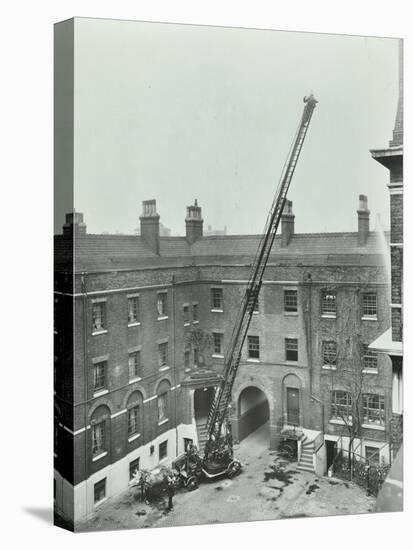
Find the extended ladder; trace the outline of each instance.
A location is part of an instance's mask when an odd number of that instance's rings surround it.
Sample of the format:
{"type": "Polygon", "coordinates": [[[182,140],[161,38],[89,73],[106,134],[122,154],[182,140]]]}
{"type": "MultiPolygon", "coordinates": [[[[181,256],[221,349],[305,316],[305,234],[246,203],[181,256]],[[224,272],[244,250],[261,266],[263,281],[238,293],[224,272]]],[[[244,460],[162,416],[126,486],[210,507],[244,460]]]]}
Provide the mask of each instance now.
{"type": "Polygon", "coordinates": [[[207,423],[208,436],[221,433],[222,426],[227,417],[233,385],[240,361],[243,346],[258,298],[265,270],[284,207],[288,191],[305,138],[317,101],[312,94],[304,99],[305,107],[285,165],[280,180],[267,220],[264,232],[252,265],[251,275],[241,304],[224,360],[223,378],[216,392],[212,406],[209,412],[207,423]]]}

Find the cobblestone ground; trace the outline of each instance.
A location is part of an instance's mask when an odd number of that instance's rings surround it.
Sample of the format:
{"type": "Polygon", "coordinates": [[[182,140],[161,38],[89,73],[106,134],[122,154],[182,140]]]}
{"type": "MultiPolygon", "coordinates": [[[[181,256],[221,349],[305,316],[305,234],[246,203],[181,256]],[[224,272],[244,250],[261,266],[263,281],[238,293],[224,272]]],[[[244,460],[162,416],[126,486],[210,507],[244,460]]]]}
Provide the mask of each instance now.
{"type": "Polygon", "coordinates": [[[314,474],[296,470],[296,463],[288,463],[278,457],[277,453],[268,451],[268,427],[264,426],[243,441],[235,453],[243,464],[243,472],[233,480],[223,479],[213,482],[203,482],[197,491],[189,492],[180,492],[174,496],[174,508],[169,513],[166,508],[166,497],[149,506],[140,502],[131,491],[104,502],[88,520],[77,525],[75,529],[84,531],[135,528],[177,526],[263,520],[273,519],[366,513],[372,511],[375,501],[374,497],[367,497],[365,492],[355,484],[332,478],[318,477],[314,474]]]}

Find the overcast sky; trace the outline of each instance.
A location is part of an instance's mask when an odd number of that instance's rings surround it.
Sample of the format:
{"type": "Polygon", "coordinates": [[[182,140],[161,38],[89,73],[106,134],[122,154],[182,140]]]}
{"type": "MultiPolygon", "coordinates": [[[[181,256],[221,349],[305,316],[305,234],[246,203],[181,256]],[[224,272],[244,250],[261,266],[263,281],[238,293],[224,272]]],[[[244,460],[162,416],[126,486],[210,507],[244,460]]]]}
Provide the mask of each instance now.
{"type": "Polygon", "coordinates": [[[293,201],[297,232],[352,231],[357,227],[356,211],[360,192],[368,195],[374,230],[377,213],[387,228],[389,219],[388,172],[370,157],[369,149],[387,146],[393,128],[397,103],[397,40],[389,39],[146,23],[108,20],[76,19],[75,31],[75,209],[84,213],[88,232],[132,232],[139,224],[142,200],[155,198],[162,222],[176,235],[184,234],[185,207],[196,198],[203,211],[204,225],[227,229],[234,234],[261,232],[290,146],[302,113],[304,95],[313,91],[318,101],[288,197],[293,201]]]}

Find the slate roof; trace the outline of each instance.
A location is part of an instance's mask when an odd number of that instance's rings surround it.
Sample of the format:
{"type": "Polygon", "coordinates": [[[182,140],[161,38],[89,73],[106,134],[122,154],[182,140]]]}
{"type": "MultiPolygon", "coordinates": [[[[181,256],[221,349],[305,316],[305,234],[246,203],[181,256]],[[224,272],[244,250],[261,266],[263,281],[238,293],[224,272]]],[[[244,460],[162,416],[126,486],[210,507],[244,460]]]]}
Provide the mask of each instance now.
{"type": "MultiPolygon", "coordinates": [[[[118,269],[126,269],[207,264],[241,264],[250,263],[254,257],[261,239],[261,235],[232,235],[203,237],[190,246],[185,237],[160,237],[160,255],[156,255],[147,245],[142,237],[134,235],[108,235],[86,234],[75,239],[75,271],[102,271],[118,269]]],[[[281,236],[276,237],[271,255],[270,261],[283,261],[287,263],[303,264],[322,261],[327,264],[343,264],[368,265],[381,263],[378,256],[382,253],[379,234],[375,232],[370,232],[365,246],[359,247],[357,241],[357,232],[343,233],[319,233],[295,234],[287,247],[281,247],[281,236]]],[[[63,235],[57,235],[55,239],[55,270],[69,270],[72,261],[71,238],[63,235]]]]}

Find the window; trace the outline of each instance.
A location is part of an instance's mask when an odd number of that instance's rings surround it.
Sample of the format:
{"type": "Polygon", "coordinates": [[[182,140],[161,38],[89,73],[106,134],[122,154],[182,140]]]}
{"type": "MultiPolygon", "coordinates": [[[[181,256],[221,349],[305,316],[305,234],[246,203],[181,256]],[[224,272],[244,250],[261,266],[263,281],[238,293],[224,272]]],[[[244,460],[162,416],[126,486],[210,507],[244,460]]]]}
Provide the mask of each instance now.
{"type": "Polygon", "coordinates": [[[168,395],[166,391],[158,396],[158,421],[161,422],[167,419],[168,417],[167,407],[168,405],[168,395]]]}
{"type": "Polygon", "coordinates": [[[197,322],[199,321],[198,316],[198,304],[193,304],[193,322],[197,322]]]}
{"type": "Polygon", "coordinates": [[[104,302],[92,303],[92,326],[93,332],[101,331],[106,329],[106,303],[104,302]]]}
{"type": "Polygon", "coordinates": [[[93,389],[95,393],[106,388],[106,361],[102,361],[94,364],[93,369],[93,389]]]}
{"type": "Polygon", "coordinates": [[[136,351],[134,352],[129,354],[128,360],[129,366],[129,379],[132,380],[136,379],[141,377],[141,364],[140,351],[136,351]]]}
{"type": "Polygon", "coordinates": [[[132,324],[140,322],[139,321],[139,298],[137,297],[132,297],[128,298],[128,324],[132,324]]]}
{"type": "Polygon", "coordinates": [[[140,419],[140,410],[138,405],[131,407],[128,411],[128,436],[131,436],[139,433],[140,419]]]}
{"type": "Polygon", "coordinates": [[[184,451],[187,451],[190,446],[193,445],[193,439],[189,438],[185,438],[183,439],[184,443],[184,451]]]}
{"type": "Polygon", "coordinates": [[[194,347],[193,350],[193,355],[194,365],[196,368],[199,364],[199,349],[196,347],[194,347]]]}
{"type": "Polygon", "coordinates": [[[351,421],[352,417],[352,398],[350,393],[345,391],[333,391],[331,399],[331,419],[338,419],[347,421],[351,421]]]}
{"type": "Polygon", "coordinates": [[[183,306],[183,312],[184,322],[185,324],[189,324],[190,321],[189,316],[189,307],[190,306],[187,305],[183,306]]]}
{"type": "Polygon", "coordinates": [[[372,292],[366,292],[368,293],[363,293],[363,317],[367,317],[376,318],[377,316],[377,297],[376,293],[372,292]]]}
{"type": "Polygon", "coordinates": [[[219,333],[213,333],[214,353],[217,354],[222,354],[222,348],[223,334],[219,333]]]}
{"type": "Polygon", "coordinates": [[[167,446],[168,442],[167,440],[159,444],[159,460],[161,460],[167,457],[168,453],[168,450],[167,446]]]}
{"type": "Polygon", "coordinates": [[[189,369],[190,367],[190,350],[186,349],[184,352],[184,365],[185,369],[189,369]]]}
{"type": "Polygon", "coordinates": [[[322,346],[323,364],[326,365],[336,365],[337,361],[337,343],[334,341],[323,341],[322,346]]]}
{"type": "Polygon", "coordinates": [[[285,312],[293,313],[297,312],[297,290],[285,290],[284,293],[284,308],[285,312]]]}
{"type": "Polygon", "coordinates": [[[380,455],[379,448],[369,446],[365,446],[365,457],[366,461],[370,464],[379,464],[380,462],[380,455]]]}
{"type": "Polygon", "coordinates": [[[211,295],[212,309],[224,310],[223,309],[223,289],[221,288],[212,288],[211,291],[211,295]]]}
{"type": "Polygon", "coordinates": [[[168,315],[167,308],[167,293],[165,292],[160,292],[162,293],[158,293],[157,300],[157,308],[158,316],[160,317],[164,317],[168,315]]]}
{"type": "Polygon", "coordinates": [[[257,336],[248,336],[248,357],[254,359],[259,359],[260,354],[259,337],[257,336]]]}
{"type": "Polygon", "coordinates": [[[105,451],[105,422],[104,420],[97,423],[92,426],[92,452],[93,456],[99,455],[101,453],[105,451]]]}
{"type": "Polygon", "coordinates": [[[322,315],[331,316],[336,316],[336,291],[322,290],[321,307],[321,311],[322,315]]]}
{"type": "Polygon", "coordinates": [[[363,363],[364,369],[368,369],[377,370],[377,363],[378,357],[377,352],[370,350],[367,344],[363,344],[363,363]]]}
{"type": "Polygon", "coordinates": [[[384,397],[376,394],[363,394],[363,423],[367,424],[384,425],[385,418],[384,403],[384,397]]]}
{"type": "Polygon", "coordinates": [[[129,478],[131,481],[134,477],[135,473],[136,473],[139,471],[140,467],[140,458],[138,457],[130,462],[129,465],[129,478]]]}
{"type": "Polygon", "coordinates": [[[253,312],[255,313],[259,313],[259,298],[257,297],[254,307],[253,312]]]}
{"type": "Polygon", "coordinates": [[[164,343],[159,344],[158,348],[159,354],[159,367],[162,367],[167,366],[168,362],[168,343],[166,342],[164,343]]]}
{"type": "Polygon", "coordinates": [[[105,478],[94,484],[94,503],[96,504],[105,499],[106,495],[106,478],[105,478]]]}
{"type": "Polygon", "coordinates": [[[289,361],[298,361],[298,340],[295,338],[285,338],[285,352],[286,360],[289,361]]]}

